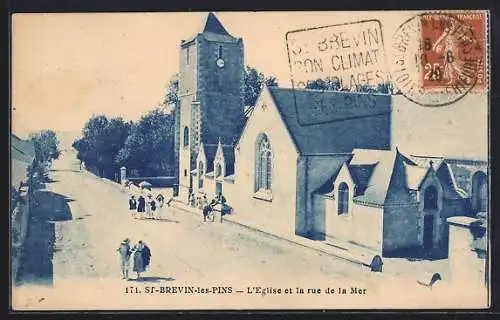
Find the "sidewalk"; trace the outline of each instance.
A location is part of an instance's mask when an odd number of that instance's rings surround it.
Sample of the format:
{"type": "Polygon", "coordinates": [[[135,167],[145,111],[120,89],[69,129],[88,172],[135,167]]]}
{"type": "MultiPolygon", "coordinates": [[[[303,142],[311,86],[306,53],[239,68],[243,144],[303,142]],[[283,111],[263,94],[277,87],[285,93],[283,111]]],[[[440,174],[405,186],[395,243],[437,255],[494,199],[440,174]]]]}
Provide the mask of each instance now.
{"type": "MultiPolygon", "coordinates": [[[[290,235],[274,230],[273,231],[265,230],[261,227],[248,220],[236,215],[226,215],[223,219],[223,223],[227,222],[239,225],[248,229],[281,239],[305,247],[342,259],[349,261],[356,264],[362,265],[369,268],[374,255],[370,252],[357,251],[352,245],[349,247],[342,243],[335,243],[330,240],[327,242],[313,240],[296,235],[290,235]]],[[[175,200],[172,204],[173,207],[201,216],[203,215],[200,210],[192,207],[179,201],[175,200]]],[[[218,214],[214,222],[220,223],[220,217],[218,214]]]]}
{"type": "MultiPolygon", "coordinates": [[[[312,240],[307,238],[296,235],[290,235],[274,230],[267,230],[246,219],[236,215],[226,215],[223,219],[223,223],[230,223],[283,240],[341,259],[363,266],[370,272],[372,259],[378,252],[336,239],[329,239],[325,241],[312,240]]],[[[414,284],[423,278],[429,277],[431,273],[438,272],[443,276],[443,265],[446,265],[447,261],[419,261],[415,262],[404,259],[390,258],[383,258],[383,272],[378,274],[382,278],[394,280],[409,281],[414,284]]],[[[172,201],[172,207],[197,215],[201,218],[202,214],[199,209],[195,208],[176,200],[172,201]]],[[[220,216],[215,217],[215,223],[220,223],[220,216]]],[[[446,281],[448,279],[442,278],[446,281]]]]}

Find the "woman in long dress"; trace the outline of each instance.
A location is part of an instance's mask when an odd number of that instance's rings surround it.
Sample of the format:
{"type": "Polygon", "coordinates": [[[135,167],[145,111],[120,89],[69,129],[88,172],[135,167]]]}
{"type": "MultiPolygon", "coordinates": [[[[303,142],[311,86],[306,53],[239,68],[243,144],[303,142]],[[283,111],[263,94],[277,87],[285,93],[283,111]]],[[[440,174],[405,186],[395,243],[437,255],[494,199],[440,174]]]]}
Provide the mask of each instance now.
{"type": "Polygon", "coordinates": [[[138,199],[137,213],[138,213],[139,218],[142,218],[142,216],[145,210],[145,199],[141,194],[138,199]]]}
{"type": "Polygon", "coordinates": [[[158,194],[156,198],[157,202],[156,215],[156,219],[161,220],[162,216],[162,214],[164,203],[164,198],[162,194],[158,194]]]}
{"type": "Polygon", "coordinates": [[[146,212],[146,216],[148,219],[152,219],[153,218],[152,207],[152,195],[150,194],[148,194],[145,205],[146,212]]]}
{"type": "Polygon", "coordinates": [[[134,246],[133,251],[134,259],[133,272],[137,272],[137,279],[140,279],[140,273],[145,271],[146,267],[144,260],[143,252],[144,250],[144,245],[142,241],[138,241],[138,243],[134,246]]]}

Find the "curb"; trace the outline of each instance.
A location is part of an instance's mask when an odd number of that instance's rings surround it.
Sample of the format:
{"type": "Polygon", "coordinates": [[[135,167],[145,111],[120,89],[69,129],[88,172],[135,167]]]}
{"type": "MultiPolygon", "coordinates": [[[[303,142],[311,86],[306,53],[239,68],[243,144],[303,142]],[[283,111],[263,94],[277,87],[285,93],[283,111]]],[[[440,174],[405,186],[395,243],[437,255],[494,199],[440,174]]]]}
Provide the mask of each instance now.
{"type": "MultiPolygon", "coordinates": [[[[275,234],[258,228],[256,227],[250,226],[241,222],[226,218],[223,220],[247,229],[258,232],[277,239],[286,241],[293,244],[331,256],[359,265],[366,267],[370,267],[370,265],[362,261],[337,254],[312,246],[281,236],[275,234]]],[[[174,204],[172,206],[178,209],[194,214],[198,214],[200,212],[195,212],[196,209],[184,208],[184,205],[180,206],[177,205],[178,200],[174,200],[174,204]]]]}

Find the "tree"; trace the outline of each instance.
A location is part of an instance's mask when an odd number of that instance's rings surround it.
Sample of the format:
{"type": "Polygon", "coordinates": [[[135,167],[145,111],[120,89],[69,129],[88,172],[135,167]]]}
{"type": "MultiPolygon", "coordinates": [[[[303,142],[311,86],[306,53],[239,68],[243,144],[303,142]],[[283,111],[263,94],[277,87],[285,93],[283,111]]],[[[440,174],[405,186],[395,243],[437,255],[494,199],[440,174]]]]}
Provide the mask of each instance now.
{"type": "Polygon", "coordinates": [[[328,78],[324,79],[317,79],[313,81],[308,81],[306,87],[304,88],[309,89],[325,90],[338,91],[343,91],[344,89],[341,85],[339,80],[337,78],[331,79],[332,78],[328,78]]]}
{"type": "Polygon", "coordinates": [[[179,86],[179,81],[178,74],[174,74],[171,78],[168,85],[166,94],[165,95],[163,103],[164,105],[177,104],[179,100],[178,94],[179,86]]]}
{"type": "Polygon", "coordinates": [[[85,161],[88,166],[97,168],[103,176],[112,177],[118,170],[118,164],[114,161],[120,149],[122,149],[129,134],[131,125],[119,117],[109,119],[103,115],[98,115],[90,118],[84,126],[82,138],[74,141],[73,146],[78,152],[77,156],[81,161],[85,161]]]}
{"type": "Polygon", "coordinates": [[[59,142],[55,132],[51,130],[44,130],[30,135],[30,138],[34,144],[35,150],[35,157],[37,162],[42,163],[50,163],[54,160],[59,158],[60,153],[59,146],[59,142]]]}
{"type": "Polygon", "coordinates": [[[265,77],[263,73],[257,71],[256,69],[246,65],[245,71],[244,86],[243,90],[244,106],[253,107],[264,86],[264,85],[271,86],[278,86],[277,79],[276,77],[272,76],[265,77]]]}
{"type": "Polygon", "coordinates": [[[166,113],[160,109],[155,109],[145,115],[132,127],[131,132],[126,141],[123,147],[117,154],[115,161],[117,164],[126,166],[130,170],[138,170],[141,175],[149,176],[173,174],[169,171],[175,166],[174,133],[174,115],[166,113]]]}
{"type": "Polygon", "coordinates": [[[342,87],[340,81],[336,78],[328,78],[324,79],[317,79],[313,81],[308,81],[308,82],[305,88],[308,89],[313,89],[329,91],[349,91],[369,93],[381,93],[390,94],[394,93],[393,86],[390,82],[381,82],[375,86],[371,86],[364,84],[359,85],[351,90],[347,88],[342,87]]]}

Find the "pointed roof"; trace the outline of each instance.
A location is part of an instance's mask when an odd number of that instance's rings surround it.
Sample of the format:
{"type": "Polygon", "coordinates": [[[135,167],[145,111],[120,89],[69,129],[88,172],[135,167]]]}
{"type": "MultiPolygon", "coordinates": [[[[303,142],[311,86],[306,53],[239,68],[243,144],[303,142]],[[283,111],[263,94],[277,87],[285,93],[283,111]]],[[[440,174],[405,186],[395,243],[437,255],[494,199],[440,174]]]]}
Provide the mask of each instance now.
{"type": "Polygon", "coordinates": [[[213,12],[210,12],[207,17],[202,33],[209,32],[210,32],[223,35],[229,35],[229,34],[226,30],[222,24],[217,18],[213,12]]]}
{"type": "Polygon", "coordinates": [[[192,37],[188,40],[183,40],[180,45],[188,45],[198,37],[196,36],[202,36],[205,40],[214,42],[231,43],[236,43],[241,40],[229,34],[222,24],[215,15],[214,13],[210,12],[207,17],[199,33],[192,37]]]}

